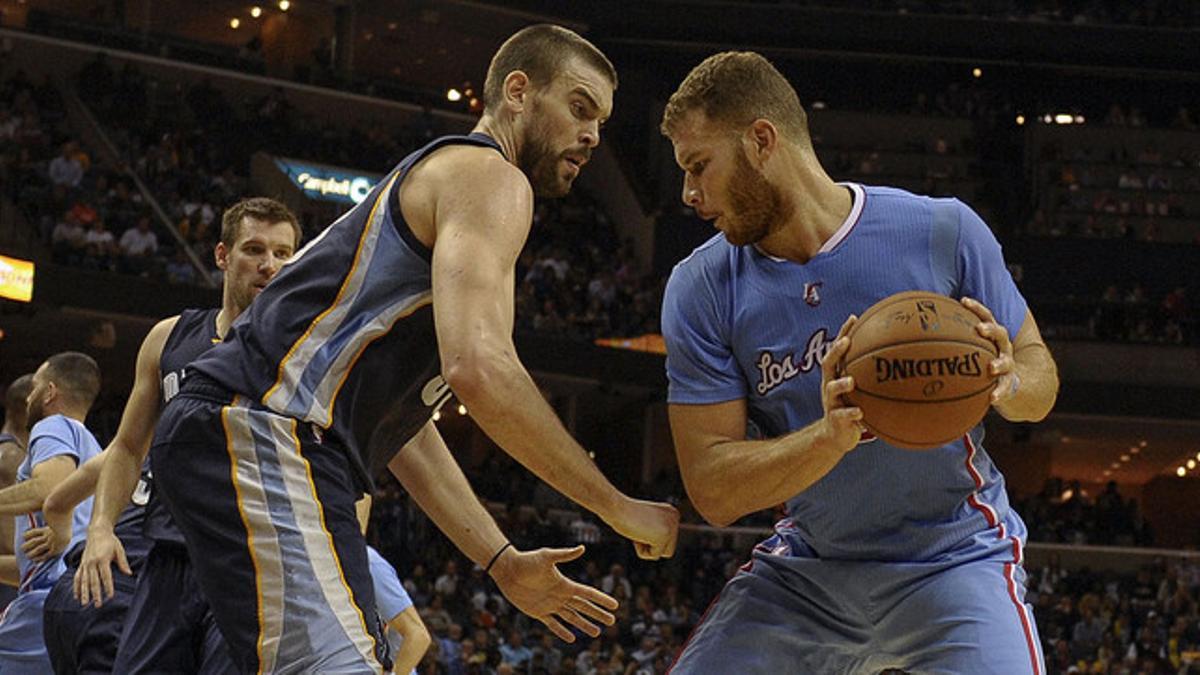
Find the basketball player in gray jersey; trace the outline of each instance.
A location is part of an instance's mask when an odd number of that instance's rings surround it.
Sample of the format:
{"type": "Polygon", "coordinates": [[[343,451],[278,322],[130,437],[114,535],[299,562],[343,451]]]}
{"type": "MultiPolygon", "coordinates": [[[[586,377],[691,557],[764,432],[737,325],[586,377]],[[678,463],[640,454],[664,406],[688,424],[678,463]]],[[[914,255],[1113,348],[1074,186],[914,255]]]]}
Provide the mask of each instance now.
{"type": "MultiPolygon", "coordinates": [[[[438,138],[405,159],[358,205],[332,224],[292,260],[231,330],[229,338],[196,361],[179,395],[165,408],[150,450],[157,484],[186,539],[197,576],[239,667],[249,672],[293,668],[310,672],[364,672],[388,667],[375,609],[365,545],[352,509],[374,471],[388,466],[416,501],[471,560],[485,568],[516,607],[545,623],[564,640],[574,640],[567,623],[596,636],[616,602],[598,591],[565,579],[554,565],[582,554],[582,549],[524,551],[513,548],[473,494],[430,419],[452,390],[499,445],[548,483],[601,517],[648,559],[673,554],[679,513],[668,505],[632,499],[612,486],[563,427],[520,362],[512,342],[516,259],[531,226],[533,195],[563,196],[599,141],[599,126],[610,113],[617,75],[606,57],[576,33],[554,26],[532,26],[511,37],[494,57],[485,86],[486,112],[471,135],[438,138]]],[[[126,499],[136,481],[128,470],[112,484],[117,501],[126,499]]]]}

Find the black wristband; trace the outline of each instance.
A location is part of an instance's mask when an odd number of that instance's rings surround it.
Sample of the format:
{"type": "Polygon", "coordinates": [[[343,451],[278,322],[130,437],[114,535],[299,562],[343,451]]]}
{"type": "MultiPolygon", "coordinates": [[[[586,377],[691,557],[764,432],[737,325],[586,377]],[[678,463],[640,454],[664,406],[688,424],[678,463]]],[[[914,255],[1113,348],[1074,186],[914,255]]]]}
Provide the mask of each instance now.
{"type": "Polygon", "coordinates": [[[485,569],[485,575],[490,575],[490,571],[503,552],[513,545],[511,541],[509,541],[496,552],[492,557],[485,569]]]}

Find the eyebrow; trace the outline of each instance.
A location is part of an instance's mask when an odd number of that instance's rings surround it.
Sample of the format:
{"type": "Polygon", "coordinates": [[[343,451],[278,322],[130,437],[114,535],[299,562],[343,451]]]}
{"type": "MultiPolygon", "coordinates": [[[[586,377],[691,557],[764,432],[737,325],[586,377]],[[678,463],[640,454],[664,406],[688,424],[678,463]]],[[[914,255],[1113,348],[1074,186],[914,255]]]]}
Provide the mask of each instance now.
{"type": "Polygon", "coordinates": [[[701,154],[701,150],[693,150],[686,154],[680,161],[681,166],[686,167],[694,162],[697,156],[701,154]]]}
{"type": "Polygon", "coordinates": [[[598,113],[601,111],[601,107],[596,98],[586,89],[582,86],[576,86],[571,92],[577,94],[586,99],[593,109],[598,113]]]}

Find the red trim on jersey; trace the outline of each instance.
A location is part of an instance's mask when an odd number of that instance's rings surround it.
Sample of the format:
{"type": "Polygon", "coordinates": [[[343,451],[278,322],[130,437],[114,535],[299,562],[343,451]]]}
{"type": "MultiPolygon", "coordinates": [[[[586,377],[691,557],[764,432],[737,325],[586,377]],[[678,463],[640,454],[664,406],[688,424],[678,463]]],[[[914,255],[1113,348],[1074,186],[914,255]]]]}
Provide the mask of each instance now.
{"type": "Polygon", "coordinates": [[[1023,562],[1023,554],[1019,538],[1015,536],[1008,536],[1004,524],[1000,523],[994,508],[978,499],[978,491],[984,487],[983,480],[973,462],[977,450],[969,434],[962,437],[967,451],[965,464],[968,472],[975,484],[976,491],[969,495],[967,501],[974,508],[983,514],[990,528],[997,528],[997,538],[1001,540],[1007,538],[1012,542],[1013,561],[1004,564],[1004,574],[1008,594],[1018,614],[1031,660],[1032,671],[1034,675],[1042,675],[1039,653],[1033,635],[1032,623],[1029,617],[1028,609],[1018,596],[1015,574],[1016,567],[1023,562]]]}
{"type": "MultiPolygon", "coordinates": [[[[25,575],[20,579],[18,586],[18,592],[22,592],[28,590],[26,586],[42,565],[39,563],[32,563],[26,571],[25,575]]],[[[31,529],[38,527],[37,521],[32,512],[25,515],[28,520],[28,527],[31,529]]]]}

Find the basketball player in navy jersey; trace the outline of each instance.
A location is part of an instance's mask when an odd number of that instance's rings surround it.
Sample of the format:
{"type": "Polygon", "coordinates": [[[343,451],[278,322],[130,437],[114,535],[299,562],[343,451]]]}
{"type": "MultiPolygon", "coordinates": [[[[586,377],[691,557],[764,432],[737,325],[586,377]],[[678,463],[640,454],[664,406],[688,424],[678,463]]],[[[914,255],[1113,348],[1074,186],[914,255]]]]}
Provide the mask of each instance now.
{"type": "MultiPolygon", "coordinates": [[[[634,541],[639,554],[652,559],[673,553],[679,513],[669,505],[631,499],[612,486],[557,419],[517,357],[512,343],[516,259],[531,226],[533,195],[563,196],[599,141],[599,126],[610,113],[617,78],[609,60],[592,45],[568,29],[538,25],[518,32],[499,49],[486,76],[484,115],[471,135],[440,137],[407,157],[358,205],[337,220],[295,257],[232,328],[227,339],[195,362],[179,395],[165,408],[150,449],[157,485],[185,538],[201,586],[239,667],[247,672],[369,672],[388,667],[369,574],[365,543],[355,521],[354,502],[371,485],[370,474],[388,466],[419,505],[472,561],[485,567],[511,602],[570,642],[569,624],[597,636],[599,623],[612,623],[612,598],[560,575],[555,564],[580,556],[583,548],[528,551],[513,548],[475,497],[430,419],[454,392],[494,441],[539,476],[634,541]]],[[[136,481],[126,468],[110,493],[118,504],[128,499],[136,481]]]]}
{"type": "Polygon", "coordinates": [[[984,321],[979,329],[1000,351],[989,367],[999,380],[990,401],[1009,420],[1036,421],[1047,415],[1057,397],[1057,369],[987,227],[973,211],[956,199],[932,199],[889,188],[833,182],[820,166],[808,135],[806,115],[792,86],[759,54],[728,52],[709,57],[688,75],[666,106],[662,127],[685,174],[682,199],[721,232],[676,266],[666,289],[662,323],[668,351],[669,415],[684,484],[695,506],[712,524],[721,525],[784,502],[789,514],[722,590],[673,665],[675,673],[876,673],[889,668],[916,673],[1043,673],[1043,662],[1021,566],[1026,527],[1007,502],[1003,478],[982,448],[982,424],[955,442],[923,453],[904,450],[862,436],[862,411],[842,401],[855,382],[835,375],[835,365],[851,346],[846,335],[857,315],[883,297],[915,288],[958,298],[984,321]]]}
{"type": "Polygon", "coordinates": [[[47,527],[28,533],[25,551],[35,559],[59,554],[69,536],[71,515],[76,505],[92,495],[105,464],[130,467],[141,476],[136,490],[116,514],[102,513],[92,519],[85,541],[66,552],[67,569],[46,600],[46,644],[56,672],[182,672],[205,673],[236,672],[202,595],[196,590],[183,541],[152,486],[153,481],[141,461],[162,407],[178,392],[187,364],[216,344],[298,247],[301,233],[296,217],[282,203],[266,198],[250,198],[231,206],[223,216],[221,236],[213,255],[224,276],[222,307],[208,310],[188,309],[155,325],[144,339],[137,358],[134,384],[114,440],[105,451],[82,466],[47,497],[45,505],[47,527]],[[123,574],[113,574],[106,564],[103,575],[89,560],[111,556],[123,574]],[[87,583],[90,574],[100,592],[87,583]]]}

